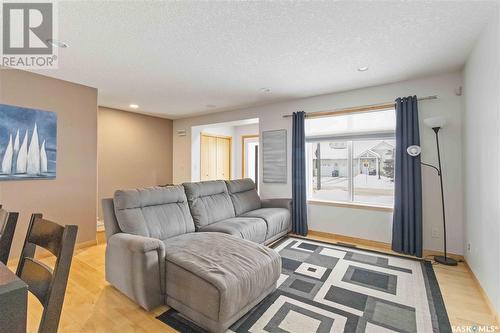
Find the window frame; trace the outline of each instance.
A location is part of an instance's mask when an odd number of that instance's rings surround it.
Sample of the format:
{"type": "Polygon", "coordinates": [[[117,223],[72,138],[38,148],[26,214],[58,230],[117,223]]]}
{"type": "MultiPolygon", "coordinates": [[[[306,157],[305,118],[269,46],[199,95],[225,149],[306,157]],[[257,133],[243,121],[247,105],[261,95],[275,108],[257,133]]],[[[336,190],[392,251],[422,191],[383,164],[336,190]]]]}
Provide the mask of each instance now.
{"type": "MultiPolygon", "coordinates": [[[[307,184],[306,191],[307,203],[312,204],[362,209],[368,209],[378,211],[382,211],[393,212],[393,206],[355,201],[354,198],[355,192],[353,174],[353,164],[354,160],[353,151],[353,145],[355,141],[378,140],[396,140],[395,129],[393,130],[387,130],[341,134],[309,136],[305,136],[306,144],[306,180],[307,184]],[[312,197],[313,183],[313,152],[314,147],[311,143],[323,142],[347,142],[347,151],[348,187],[348,201],[338,200],[330,200],[316,199],[312,197]]],[[[329,115],[328,117],[346,116],[346,113],[336,115],[329,115]]],[[[372,111],[375,112],[385,111],[390,109],[372,111]]]]}

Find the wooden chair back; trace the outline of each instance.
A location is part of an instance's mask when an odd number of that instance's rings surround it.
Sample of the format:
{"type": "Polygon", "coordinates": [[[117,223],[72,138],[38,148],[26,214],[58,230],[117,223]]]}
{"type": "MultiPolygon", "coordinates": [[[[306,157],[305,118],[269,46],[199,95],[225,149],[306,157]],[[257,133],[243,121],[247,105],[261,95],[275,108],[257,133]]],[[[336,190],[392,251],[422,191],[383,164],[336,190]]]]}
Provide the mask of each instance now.
{"type": "Polygon", "coordinates": [[[9,212],[3,209],[1,204],[0,206],[0,260],[3,264],[7,265],[8,258],[10,253],[12,242],[16,227],[19,213],[15,212],[9,212]]]}
{"type": "Polygon", "coordinates": [[[38,298],[44,308],[38,331],[40,333],[53,333],[57,332],[73,255],[78,227],[75,225],[67,225],[64,227],[54,222],[43,219],[42,214],[33,214],[31,218],[16,274],[20,278],[28,285],[28,290],[38,298]],[[48,251],[56,257],[56,262],[53,269],[34,258],[35,255],[36,245],[48,251]]]}

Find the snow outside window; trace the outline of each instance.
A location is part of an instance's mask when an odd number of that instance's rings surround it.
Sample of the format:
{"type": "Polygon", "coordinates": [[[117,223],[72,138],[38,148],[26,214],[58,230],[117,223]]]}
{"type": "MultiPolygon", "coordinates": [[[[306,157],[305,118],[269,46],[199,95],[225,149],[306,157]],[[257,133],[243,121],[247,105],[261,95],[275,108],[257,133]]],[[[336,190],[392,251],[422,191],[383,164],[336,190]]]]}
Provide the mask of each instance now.
{"type": "Polygon", "coordinates": [[[372,112],[306,119],[306,144],[308,199],[313,200],[343,202],[351,202],[371,205],[392,207],[394,202],[394,157],[396,145],[394,136],[395,128],[395,113],[392,109],[372,112]]]}

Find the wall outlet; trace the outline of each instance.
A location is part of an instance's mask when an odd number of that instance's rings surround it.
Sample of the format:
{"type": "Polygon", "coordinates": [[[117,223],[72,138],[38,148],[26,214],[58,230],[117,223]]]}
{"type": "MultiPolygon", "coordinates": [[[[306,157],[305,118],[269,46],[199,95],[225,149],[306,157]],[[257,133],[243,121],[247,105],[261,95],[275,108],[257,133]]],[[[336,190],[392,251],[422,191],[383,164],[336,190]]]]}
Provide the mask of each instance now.
{"type": "Polygon", "coordinates": [[[467,251],[470,252],[471,252],[471,244],[469,243],[467,243],[467,251]]]}
{"type": "Polygon", "coordinates": [[[434,228],[433,227],[432,232],[431,234],[433,238],[439,238],[440,236],[439,230],[438,228],[434,228]]]}

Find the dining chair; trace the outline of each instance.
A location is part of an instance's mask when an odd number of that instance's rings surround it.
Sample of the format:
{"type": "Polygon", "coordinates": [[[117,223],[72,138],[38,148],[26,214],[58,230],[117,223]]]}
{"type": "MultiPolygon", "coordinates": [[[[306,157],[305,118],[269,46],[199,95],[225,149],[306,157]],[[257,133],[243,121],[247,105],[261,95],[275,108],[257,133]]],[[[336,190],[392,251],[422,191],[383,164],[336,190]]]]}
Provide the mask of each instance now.
{"type": "Polygon", "coordinates": [[[38,331],[40,333],[53,333],[57,332],[65,294],[72,259],[75,245],[78,226],[74,225],[70,225],[62,226],[54,222],[43,219],[42,214],[32,214],[16,274],[22,280],[28,285],[28,290],[37,297],[43,307],[43,311],[38,331]],[[38,246],[48,251],[56,257],[56,261],[53,269],[34,258],[35,252],[37,246],[38,246]]]}
{"type": "Polygon", "coordinates": [[[11,248],[13,238],[16,227],[19,213],[15,212],[9,212],[2,208],[2,205],[0,205],[0,262],[6,265],[8,260],[11,248]]]}

